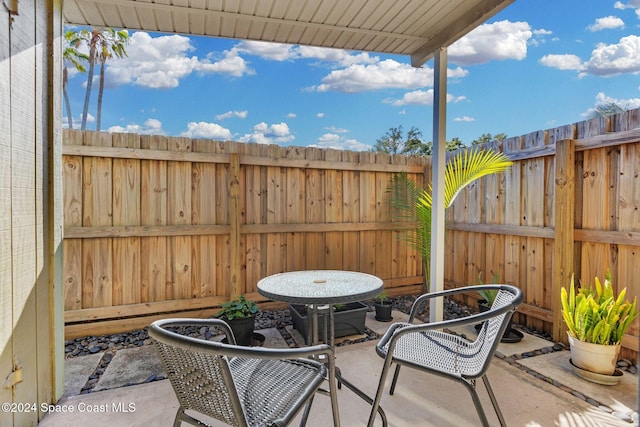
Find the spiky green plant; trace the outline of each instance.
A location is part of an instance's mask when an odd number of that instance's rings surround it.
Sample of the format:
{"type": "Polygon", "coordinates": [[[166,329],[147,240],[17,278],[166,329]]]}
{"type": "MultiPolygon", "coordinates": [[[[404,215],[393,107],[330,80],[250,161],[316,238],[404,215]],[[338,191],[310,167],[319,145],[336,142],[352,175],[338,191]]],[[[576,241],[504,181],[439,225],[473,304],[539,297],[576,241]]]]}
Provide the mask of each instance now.
{"type": "MultiPolygon", "coordinates": [[[[430,184],[427,189],[419,187],[404,173],[393,175],[389,187],[392,211],[395,220],[416,224],[416,226],[400,236],[420,254],[424,270],[423,281],[423,291],[428,292],[431,242],[432,189],[430,184]]],[[[445,196],[445,208],[449,207],[464,188],[479,178],[492,174],[506,171],[512,164],[508,157],[503,153],[489,149],[483,149],[477,147],[460,152],[454,156],[446,163],[444,188],[445,196]]]]}
{"type": "Polygon", "coordinates": [[[626,301],[626,287],[621,291],[616,298],[612,288],[610,271],[608,269],[605,276],[604,287],[596,276],[595,280],[595,288],[581,288],[576,292],[573,275],[571,279],[568,292],[564,286],[561,290],[562,311],[563,317],[568,329],[569,334],[578,340],[591,343],[607,345],[619,345],[626,330],[638,315],[636,297],[632,302],[626,301]]]}
{"type": "MultiPolygon", "coordinates": [[[[479,290],[478,292],[483,299],[487,302],[487,305],[492,306],[494,302],[498,292],[497,290],[479,290]]],[[[493,280],[493,284],[497,284],[499,280],[499,276],[498,272],[495,272],[493,280]]],[[[483,285],[484,283],[481,276],[482,272],[478,274],[478,281],[479,285],[483,285]]]]}

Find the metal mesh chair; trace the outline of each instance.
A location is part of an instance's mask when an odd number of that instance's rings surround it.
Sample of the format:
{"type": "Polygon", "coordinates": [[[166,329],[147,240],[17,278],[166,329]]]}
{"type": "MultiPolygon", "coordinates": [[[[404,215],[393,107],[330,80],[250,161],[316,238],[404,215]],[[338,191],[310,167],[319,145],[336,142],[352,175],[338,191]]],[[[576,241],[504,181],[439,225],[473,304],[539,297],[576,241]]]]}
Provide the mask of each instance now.
{"type": "Polygon", "coordinates": [[[393,323],[376,346],[377,354],[385,359],[376,395],[370,416],[368,426],[372,426],[388,372],[392,363],[397,363],[389,394],[393,395],[401,366],[406,366],[461,382],[470,393],[483,426],[490,426],[475,388],[477,378],[482,379],[502,427],[506,424],[486,374],[494,353],[514,311],[522,301],[523,295],[518,288],[508,285],[483,285],[465,287],[426,294],[417,298],[411,309],[409,323],[393,323]],[[422,324],[412,324],[417,311],[428,299],[479,290],[497,290],[496,298],[490,310],[486,312],[451,320],[422,324]],[[447,328],[484,322],[476,339],[472,342],[456,334],[447,332],[447,328]]]}
{"type": "MultiPolygon", "coordinates": [[[[198,426],[208,425],[195,417],[202,414],[233,426],[287,426],[306,403],[309,408],[316,392],[326,378],[328,379],[334,420],[334,424],[339,425],[338,411],[336,398],[334,354],[328,344],[294,349],[273,349],[237,346],[232,332],[227,323],[219,319],[166,319],[153,322],[149,330],[165,368],[180,405],[174,421],[174,427],[180,426],[182,420],[198,426]],[[224,333],[229,344],[189,337],[175,332],[172,327],[193,326],[202,327],[216,326],[224,333]],[[320,358],[324,361],[313,360],[309,357],[320,358]],[[196,412],[190,416],[185,411],[196,412]]],[[[302,425],[306,423],[307,411],[303,414],[302,425]]]]}

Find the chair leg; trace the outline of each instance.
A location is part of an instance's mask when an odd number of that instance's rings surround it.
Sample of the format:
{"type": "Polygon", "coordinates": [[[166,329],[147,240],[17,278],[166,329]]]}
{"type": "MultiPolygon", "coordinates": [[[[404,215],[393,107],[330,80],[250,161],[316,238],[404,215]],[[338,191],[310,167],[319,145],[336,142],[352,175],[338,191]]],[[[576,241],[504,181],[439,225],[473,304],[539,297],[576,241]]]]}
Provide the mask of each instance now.
{"type": "Polygon", "coordinates": [[[391,354],[387,354],[380,377],[379,384],[377,390],[376,395],[372,404],[372,408],[370,414],[368,422],[367,427],[373,427],[373,425],[380,403],[384,386],[392,360],[391,354]]]}
{"type": "MultiPolygon", "coordinates": [[[[328,374],[329,390],[331,402],[332,414],[334,423],[334,427],[340,427],[340,423],[338,403],[337,396],[336,377],[336,373],[335,360],[331,359],[329,362],[329,370],[328,374]]],[[[331,356],[332,358],[335,356],[331,356]]]]}
{"type": "Polygon", "coordinates": [[[184,410],[182,406],[180,406],[178,410],[174,419],[174,422],[173,427],[180,427],[181,421],[182,421],[182,417],[184,414],[184,410]]]}
{"type": "Polygon", "coordinates": [[[482,378],[483,382],[491,400],[493,406],[500,423],[501,427],[506,427],[506,422],[500,409],[497,400],[493,391],[490,385],[488,378],[485,374],[482,378]]]}
{"type": "Polygon", "coordinates": [[[173,427],[180,427],[183,421],[197,427],[208,427],[208,425],[196,419],[185,413],[185,409],[181,406],[178,410],[175,417],[173,427]]]}
{"type": "Polygon", "coordinates": [[[477,413],[480,418],[483,427],[490,427],[489,423],[483,408],[475,387],[476,383],[475,379],[470,380],[460,379],[456,381],[460,381],[466,387],[470,394],[472,398],[477,413]]]}
{"type": "Polygon", "coordinates": [[[307,402],[305,406],[300,424],[300,427],[302,427],[306,426],[306,424],[311,408],[313,401],[313,400],[315,396],[311,396],[311,397],[307,402]]]}
{"type": "Polygon", "coordinates": [[[395,394],[394,393],[398,378],[401,365],[397,364],[395,370],[392,382],[390,388],[389,394],[391,395],[395,394]]]}

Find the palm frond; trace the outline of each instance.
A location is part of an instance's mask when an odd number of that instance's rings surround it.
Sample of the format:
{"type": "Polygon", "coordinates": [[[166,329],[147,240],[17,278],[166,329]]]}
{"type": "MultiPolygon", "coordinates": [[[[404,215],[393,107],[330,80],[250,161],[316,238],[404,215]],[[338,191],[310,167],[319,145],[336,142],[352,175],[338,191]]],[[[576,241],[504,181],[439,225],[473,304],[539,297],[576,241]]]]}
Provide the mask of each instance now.
{"type": "MultiPolygon", "coordinates": [[[[419,187],[405,173],[394,174],[391,180],[387,191],[391,193],[392,220],[415,224],[415,228],[401,233],[401,237],[406,241],[408,245],[419,253],[426,269],[430,263],[431,243],[432,189],[430,184],[427,189],[419,187]]],[[[512,163],[505,154],[491,150],[483,150],[476,147],[457,154],[448,161],[445,171],[445,207],[449,207],[462,189],[474,181],[486,175],[506,171],[512,163]]]]}

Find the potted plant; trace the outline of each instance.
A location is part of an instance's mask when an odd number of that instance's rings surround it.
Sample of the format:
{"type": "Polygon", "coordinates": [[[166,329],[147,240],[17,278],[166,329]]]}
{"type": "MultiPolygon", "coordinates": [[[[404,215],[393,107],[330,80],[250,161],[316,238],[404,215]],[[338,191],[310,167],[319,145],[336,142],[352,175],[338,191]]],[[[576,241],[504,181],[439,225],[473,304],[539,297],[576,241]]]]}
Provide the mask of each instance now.
{"type": "Polygon", "coordinates": [[[251,346],[254,334],[255,318],[259,310],[257,304],[253,301],[247,300],[244,295],[240,295],[239,297],[221,305],[222,310],[215,315],[227,322],[232,330],[237,344],[244,346],[251,346]]]}
{"type": "Polygon", "coordinates": [[[568,329],[568,336],[571,353],[571,361],[574,366],[586,371],[607,376],[614,375],[621,341],[626,330],[638,315],[636,298],[631,302],[626,299],[626,288],[622,289],[616,298],[612,287],[610,271],[606,271],[604,287],[596,276],[595,281],[595,289],[582,287],[576,291],[574,285],[574,277],[571,278],[569,290],[563,287],[561,291],[562,312],[564,321],[568,329]]]}
{"type": "Polygon", "coordinates": [[[391,315],[392,311],[393,301],[389,299],[387,293],[383,290],[378,294],[374,297],[375,317],[376,320],[382,322],[389,322],[393,320],[391,315]]]}
{"type": "MultiPolygon", "coordinates": [[[[477,300],[478,312],[484,312],[489,311],[494,302],[498,292],[497,290],[478,290],[478,294],[483,298],[477,300]]],[[[521,341],[523,337],[522,333],[512,327],[512,319],[511,317],[501,339],[501,343],[516,343],[521,341]]],[[[495,272],[493,284],[498,284],[498,273],[495,272]]],[[[480,273],[478,277],[479,286],[483,284],[480,273]]],[[[475,326],[476,331],[480,330],[483,324],[479,324],[475,326]]]]}

